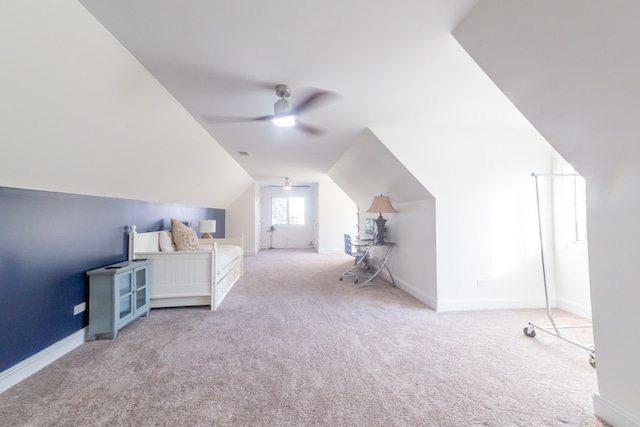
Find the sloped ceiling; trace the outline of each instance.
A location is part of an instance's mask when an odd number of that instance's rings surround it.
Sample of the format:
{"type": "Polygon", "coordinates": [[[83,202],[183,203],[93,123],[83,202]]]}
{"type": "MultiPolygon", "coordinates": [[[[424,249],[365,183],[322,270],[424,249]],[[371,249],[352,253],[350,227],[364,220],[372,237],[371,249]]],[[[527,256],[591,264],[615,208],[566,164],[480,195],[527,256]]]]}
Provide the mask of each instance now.
{"type": "Polygon", "coordinates": [[[164,88],[75,0],[48,1],[40,0],[0,2],[0,147],[0,184],[6,186],[131,199],[155,201],[225,209],[253,180],[164,88]]]}
{"type": "Polygon", "coordinates": [[[434,198],[429,192],[401,162],[396,158],[371,130],[366,130],[335,164],[327,173],[354,201],[362,209],[369,208],[374,196],[381,194],[388,195],[393,203],[410,202],[434,198]]]}
{"type": "Polygon", "coordinates": [[[633,0],[615,1],[597,1],[565,0],[561,2],[550,0],[519,2],[508,0],[491,0],[479,2],[454,30],[453,35],[466,50],[539,132],[584,176],[605,176],[640,173],[640,25],[640,2],[633,0]]]}
{"type": "Polygon", "coordinates": [[[478,0],[440,0],[356,1],[328,0],[309,2],[278,0],[266,2],[251,0],[221,1],[217,0],[80,0],[81,4],[130,51],[255,180],[265,183],[271,176],[279,184],[286,175],[294,182],[315,181],[331,167],[366,128],[377,126],[529,129],[530,125],[454,40],[450,32],[478,0]],[[276,97],[274,86],[279,83],[291,84],[293,104],[304,98],[313,87],[328,90],[338,95],[333,101],[299,117],[306,123],[327,130],[321,137],[310,137],[295,129],[281,129],[264,122],[212,125],[203,120],[203,115],[256,117],[271,114],[276,97]],[[247,151],[250,156],[240,156],[239,151],[247,151]]]}

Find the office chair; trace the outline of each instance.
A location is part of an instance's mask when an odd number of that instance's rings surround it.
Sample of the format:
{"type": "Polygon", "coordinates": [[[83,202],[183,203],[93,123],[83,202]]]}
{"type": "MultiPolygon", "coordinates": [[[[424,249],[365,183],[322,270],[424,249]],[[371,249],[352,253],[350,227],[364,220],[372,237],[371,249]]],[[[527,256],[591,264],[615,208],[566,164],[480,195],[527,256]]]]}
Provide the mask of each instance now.
{"type": "Polygon", "coordinates": [[[359,269],[366,269],[368,266],[368,251],[364,252],[358,252],[360,251],[353,252],[353,247],[350,234],[344,234],[345,253],[350,256],[354,258],[354,263],[352,267],[340,275],[342,276],[338,279],[342,281],[344,277],[348,277],[353,276],[355,277],[354,283],[358,284],[358,275],[357,273],[359,269]]]}

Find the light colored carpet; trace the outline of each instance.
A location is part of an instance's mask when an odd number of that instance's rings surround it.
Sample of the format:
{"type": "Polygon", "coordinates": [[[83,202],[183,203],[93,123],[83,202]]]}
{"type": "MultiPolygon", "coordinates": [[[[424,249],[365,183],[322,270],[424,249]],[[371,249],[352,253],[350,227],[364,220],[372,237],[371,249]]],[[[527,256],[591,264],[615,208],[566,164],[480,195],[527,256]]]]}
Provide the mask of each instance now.
{"type": "MultiPolygon", "coordinates": [[[[85,344],[0,395],[0,424],[11,426],[606,426],[593,415],[592,397],[597,391],[596,370],[589,365],[587,351],[541,332],[533,340],[521,332],[529,321],[546,323],[545,310],[522,310],[436,313],[402,291],[387,284],[357,289],[353,282],[336,280],[352,261],[344,254],[317,254],[307,250],[274,250],[246,258],[245,274],[215,313],[204,307],[157,309],[122,329],[116,340],[100,340],[85,344]]],[[[585,322],[575,316],[560,312],[553,313],[558,324],[585,322]]],[[[590,340],[588,330],[575,339],[590,340]]]]}

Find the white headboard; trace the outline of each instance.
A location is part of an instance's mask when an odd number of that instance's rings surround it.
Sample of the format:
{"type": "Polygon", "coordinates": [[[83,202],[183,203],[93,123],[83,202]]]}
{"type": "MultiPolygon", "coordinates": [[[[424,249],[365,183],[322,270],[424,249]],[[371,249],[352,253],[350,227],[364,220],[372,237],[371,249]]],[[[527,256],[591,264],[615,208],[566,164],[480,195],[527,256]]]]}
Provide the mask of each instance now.
{"type": "Polygon", "coordinates": [[[129,237],[129,260],[135,259],[135,253],[152,252],[159,252],[159,232],[136,233],[136,225],[132,225],[129,237]]]}

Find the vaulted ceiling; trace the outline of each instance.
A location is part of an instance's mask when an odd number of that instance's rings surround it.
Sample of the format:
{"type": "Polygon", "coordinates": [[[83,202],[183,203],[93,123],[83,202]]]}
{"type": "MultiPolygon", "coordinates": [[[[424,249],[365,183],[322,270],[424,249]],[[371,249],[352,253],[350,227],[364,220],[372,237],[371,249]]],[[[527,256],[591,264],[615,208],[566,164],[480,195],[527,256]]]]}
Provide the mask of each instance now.
{"type": "Polygon", "coordinates": [[[356,1],[326,0],[319,2],[304,2],[289,0],[260,1],[162,0],[80,0],[90,13],[128,49],[254,179],[266,183],[288,176],[295,182],[312,182],[328,170],[368,127],[379,126],[484,129],[532,129],[528,122],[451,36],[453,29],[478,0],[440,0],[356,1]],[[324,130],[323,135],[313,136],[294,128],[278,128],[267,122],[209,124],[202,116],[228,116],[255,117],[273,114],[276,84],[288,84],[294,89],[291,98],[295,106],[315,89],[331,91],[336,97],[299,117],[304,123],[324,130]]]}
{"type": "Polygon", "coordinates": [[[640,57],[639,52],[640,28],[637,24],[640,19],[640,3],[634,0],[585,2],[580,0],[517,2],[509,0],[482,1],[458,25],[453,34],[547,141],[585,177],[640,174],[640,145],[638,138],[640,131],[640,57]]]}

